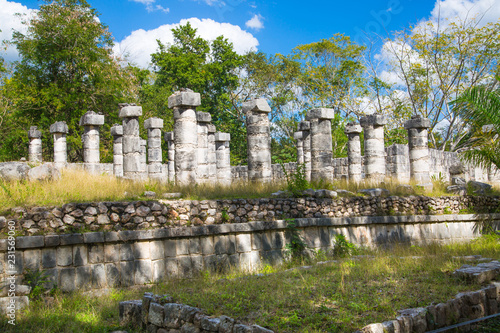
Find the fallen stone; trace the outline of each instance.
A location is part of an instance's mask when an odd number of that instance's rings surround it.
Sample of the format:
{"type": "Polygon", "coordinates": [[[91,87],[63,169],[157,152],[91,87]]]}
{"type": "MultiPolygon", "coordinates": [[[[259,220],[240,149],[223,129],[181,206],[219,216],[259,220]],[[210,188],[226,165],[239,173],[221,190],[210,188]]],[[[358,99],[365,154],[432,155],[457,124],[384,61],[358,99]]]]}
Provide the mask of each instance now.
{"type": "Polygon", "coordinates": [[[316,190],[315,193],[315,197],[318,198],[333,198],[337,197],[337,192],[329,190],[323,189],[319,190],[316,190]]]}
{"type": "Polygon", "coordinates": [[[476,266],[464,265],[453,273],[456,277],[469,281],[473,281],[481,284],[493,280],[500,275],[500,262],[495,260],[488,263],[481,263],[476,266]]]}
{"type": "Polygon", "coordinates": [[[278,191],[273,193],[272,192],[271,197],[280,198],[284,198],[289,196],[287,192],[283,191],[278,191]]]}
{"type": "Polygon", "coordinates": [[[28,175],[29,181],[33,181],[56,180],[60,178],[61,174],[59,170],[51,163],[45,163],[43,164],[35,167],[29,170],[28,175]]]}
{"type": "Polygon", "coordinates": [[[338,195],[343,196],[355,196],[357,195],[353,192],[347,190],[337,189],[336,191],[338,195]]]}
{"type": "Polygon", "coordinates": [[[315,196],[315,192],[317,192],[313,189],[307,189],[302,192],[303,195],[309,197],[313,197],[315,196]]]}
{"type": "Polygon", "coordinates": [[[463,196],[467,195],[467,188],[463,185],[450,185],[452,186],[448,186],[446,189],[448,193],[459,194],[457,195],[463,196]]]}
{"type": "Polygon", "coordinates": [[[162,197],[167,199],[180,198],[182,195],[182,193],[164,193],[163,192],[162,197]]]}
{"type": "Polygon", "coordinates": [[[156,193],[152,191],[145,191],[143,194],[144,197],[150,198],[154,198],[156,197],[156,193]]]}
{"type": "Polygon", "coordinates": [[[376,197],[384,195],[388,195],[391,193],[387,190],[382,188],[374,188],[370,189],[366,189],[358,190],[358,193],[361,193],[371,197],[376,197]]]}
{"type": "Polygon", "coordinates": [[[30,168],[26,163],[18,162],[2,162],[0,165],[0,178],[6,181],[16,181],[23,180],[27,179],[30,168]]]}
{"type": "Polygon", "coordinates": [[[489,184],[470,180],[466,185],[473,189],[474,193],[477,194],[481,195],[485,194],[490,191],[491,191],[492,187],[493,186],[489,184]]]}
{"type": "Polygon", "coordinates": [[[464,185],[464,187],[467,183],[466,180],[462,177],[451,177],[451,184],[454,185],[464,185]]]}

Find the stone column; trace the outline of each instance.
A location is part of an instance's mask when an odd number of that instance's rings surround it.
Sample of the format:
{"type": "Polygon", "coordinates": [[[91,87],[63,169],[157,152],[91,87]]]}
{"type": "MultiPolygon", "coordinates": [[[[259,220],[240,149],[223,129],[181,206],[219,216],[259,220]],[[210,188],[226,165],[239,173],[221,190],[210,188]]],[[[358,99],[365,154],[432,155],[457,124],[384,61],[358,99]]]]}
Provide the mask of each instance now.
{"type": "Polygon", "coordinates": [[[168,154],[168,180],[171,182],[175,182],[175,152],[174,133],[172,132],[166,132],[165,135],[165,140],[167,144],[168,154]]]}
{"type": "Polygon", "coordinates": [[[100,143],[99,132],[99,127],[104,124],[104,115],[99,115],[93,111],[89,111],[80,118],[79,125],[84,127],[84,133],[82,137],[83,149],[83,161],[85,164],[85,169],[90,172],[96,172],[96,167],[100,162],[99,141],[100,143]]]}
{"type": "Polygon", "coordinates": [[[212,119],[210,113],[206,112],[198,111],[196,112],[197,120],[197,134],[198,138],[197,157],[198,163],[197,176],[198,182],[203,183],[207,183],[209,180],[209,157],[208,134],[208,128],[212,119]]]}
{"type": "Polygon", "coordinates": [[[348,137],[348,177],[349,181],[358,182],[362,181],[362,159],[361,150],[360,135],[362,128],[359,124],[353,123],[349,123],[345,128],[345,133],[348,137]]]}
{"type": "Polygon", "coordinates": [[[217,165],[216,150],[215,135],[216,129],[215,125],[209,123],[208,128],[208,176],[209,182],[214,183],[218,182],[217,181],[217,165]]]}
{"type": "Polygon", "coordinates": [[[410,178],[422,185],[431,183],[430,174],[429,152],[428,143],[428,128],[430,128],[430,120],[427,118],[423,118],[419,116],[415,116],[406,122],[404,126],[408,133],[409,150],[410,170],[410,178]]]}
{"type": "Polygon", "coordinates": [[[311,151],[311,181],[317,181],[322,180],[328,182],[333,182],[333,150],[331,128],[331,121],[334,117],[334,110],[327,108],[317,108],[309,111],[306,118],[310,121],[311,151]]]}
{"type": "Polygon", "coordinates": [[[130,179],[137,179],[141,178],[143,174],[141,166],[142,159],[141,150],[141,140],[139,134],[139,118],[142,114],[142,107],[134,104],[119,104],[120,108],[119,117],[123,119],[123,177],[130,179]]]}
{"type": "Polygon", "coordinates": [[[310,122],[308,121],[301,121],[299,125],[299,129],[302,133],[303,151],[305,170],[306,181],[311,181],[311,145],[310,126],[310,122]]]}
{"type": "Polygon", "coordinates": [[[223,185],[231,185],[231,176],[230,155],[230,151],[229,147],[230,141],[230,135],[231,134],[227,133],[215,132],[216,155],[217,177],[217,182],[223,185]]]}
{"type": "Polygon", "coordinates": [[[29,131],[28,132],[28,138],[30,139],[29,146],[29,160],[30,162],[41,163],[42,161],[42,142],[41,138],[42,134],[37,128],[37,126],[31,126],[29,131]]]}
{"type": "Polygon", "coordinates": [[[303,140],[303,132],[301,131],[299,131],[294,133],[294,139],[297,140],[296,146],[297,148],[297,162],[298,164],[302,164],[304,163],[304,159],[303,140]]]}
{"type": "Polygon", "coordinates": [[[144,121],[144,126],[147,130],[148,138],[148,172],[149,178],[157,180],[161,179],[162,175],[162,152],[161,145],[162,141],[161,136],[161,130],[163,127],[163,119],[153,117],[148,119],[144,121]]]}
{"type": "Polygon", "coordinates": [[[243,103],[243,111],[246,115],[247,132],[248,176],[248,181],[268,182],[272,181],[271,155],[270,138],[270,127],[268,115],[271,111],[270,107],[265,99],[255,99],[251,101],[243,103]]]}
{"type": "Polygon", "coordinates": [[[365,175],[365,179],[368,180],[380,181],[384,180],[386,173],[386,164],[384,144],[384,126],[387,122],[385,116],[380,114],[373,114],[365,116],[360,119],[360,124],[364,130],[364,141],[365,175]]]}
{"type": "Polygon", "coordinates": [[[123,177],[123,149],[122,145],[123,141],[123,126],[114,123],[110,130],[114,140],[113,149],[113,172],[116,177],[123,177]]]}
{"type": "Polygon", "coordinates": [[[140,178],[145,179],[147,178],[148,174],[147,155],[147,140],[141,139],[140,142],[140,149],[141,153],[140,158],[140,169],[141,171],[140,178]]]}
{"type": "Polygon", "coordinates": [[[67,161],[67,145],[66,136],[68,132],[68,127],[65,121],[61,121],[55,123],[50,126],[50,133],[53,134],[54,140],[54,162],[56,166],[61,167],[66,165],[67,161]]]}
{"type": "Polygon", "coordinates": [[[175,175],[177,184],[188,184],[197,182],[197,168],[198,164],[197,155],[197,147],[198,143],[197,134],[197,128],[196,107],[201,104],[200,94],[187,89],[175,93],[168,98],[168,106],[174,110],[174,127],[175,157],[175,175]]]}

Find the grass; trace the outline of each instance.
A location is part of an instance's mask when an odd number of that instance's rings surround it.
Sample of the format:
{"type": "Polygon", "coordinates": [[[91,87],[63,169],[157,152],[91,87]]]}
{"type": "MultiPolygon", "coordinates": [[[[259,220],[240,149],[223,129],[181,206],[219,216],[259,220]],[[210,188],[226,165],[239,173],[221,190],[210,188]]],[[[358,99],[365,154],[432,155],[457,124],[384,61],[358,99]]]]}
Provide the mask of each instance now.
{"type": "Polygon", "coordinates": [[[0,332],[108,332],[112,330],[123,329],[132,332],[130,328],[120,327],[118,323],[118,302],[122,300],[140,299],[144,291],[151,291],[157,294],[169,294],[179,302],[204,309],[208,314],[218,316],[224,314],[246,323],[255,323],[278,332],[352,332],[368,324],[393,319],[397,316],[397,310],[447,301],[460,292],[480,289],[480,285],[467,283],[454,278],[451,272],[466,262],[454,256],[475,255],[500,259],[500,238],[496,236],[485,236],[472,242],[464,244],[399,247],[382,250],[362,250],[362,254],[375,257],[341,258],[335,263],[316,265],[307,270],[286,270],[291,267],[311,263],[307,262],[288,262],[281,266],[263,266],[259,271],[263,276],[255,276],[247,272],[235,271],[224,274],[215,274],[204,272],[197,278],[186,280],[169,280],[162,284],[137,290],[114,290],[109,295],[98,297],[85,296],[80,293],[65,295],[58,293],[50,304],[40,300],[31,303],[28,309],[18,315],[16,327],[9,326],[4,319],[0,320],[0,332]]]}
{"type": "MultiPolygon", "coordinates": [[[[188,186],[175,185],[171,183],[162,183],[151,181],[130,181],[106,175],[91,175],[83,171],[69,170],[64,170],[60,179],[56,181],[38,181],[32,182],[26,181],[4,182],[0,181],[0,206],[3,211],[20,206],[41,206],[62,205],[69,202],[112,201],[145,199],[142,196],[145,191],[153,191],[160,195],[166,192],[173,192],[182,193],[182,198],[193,200],[220,199],[234,199],[238,198],[249,199],[270,197],[271,193],[287,188],[285,183],[251,184],[240,182],[234,182],[228,186],[209,184],[200,184],[188,186]]],[[[430,192],[426,192],[422,189],[417,188],[415,193],[406,192],[399,182],[391,181],[380,183],[363,182],[359,183],[350,183],[346,181],[336,181],[332,183],[319,183],[309,184],[309,187],[319,189],[345,189],[355,193],[360,189],[378,187],[382,187],[388,189],[392,195],[398,195],[405,196],[411,194],[416,194],[432,196],[449,196],[442,181],[435,181],[434,189],[430,192]]],[[[492,194],[500,194],[499,190],[495,188],[492,194]]]]}

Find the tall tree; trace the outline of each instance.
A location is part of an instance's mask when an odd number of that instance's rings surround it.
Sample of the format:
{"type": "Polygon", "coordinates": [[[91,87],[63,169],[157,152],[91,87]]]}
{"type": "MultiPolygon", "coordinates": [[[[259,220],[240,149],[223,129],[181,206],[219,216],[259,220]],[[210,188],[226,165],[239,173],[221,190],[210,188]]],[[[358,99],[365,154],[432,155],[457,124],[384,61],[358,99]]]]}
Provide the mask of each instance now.
{"type": "Polygon", "coordinates": [[[389,70],[396,74],[398,78],[397,86],[406,93],[406,106],[410,108],[412,114],[417,114],[431,119],[430,140],[431,145],[441,150],[448,149],[454,151],[467,133],[467,125],[452,106],[451,102],[467,89],[486,83],[498,72],[498,59],[500,52],[500,22],[490,23],[481,26],[477,20],[470,20],[463,22],[441,22],[437,24],[430,22],[425,22],[410,30],[396,33],[393,39],[386,42],[384,49],[391,59],[391,65],[389,70]]]}
{"type": "MultiPolygon", "coordinates": [[[[107,126],[117,119],[117,102],[130,101],[135,97],[133,77],[130,72],[124,70],[112,55],[112,37],[106,26],[98,20],[98,13],[84,0],[45,0],[39,11],[24,24],[28,25],[27,33],[14,32],[11,43],[17,47],[21,60],[16,64],[12,78],[9,82],[14,108],[13,116],[20,121],[25,131],[29,125],[36,125],[41,128],[46,138],[50,137],[47,130],[53,122],[63,120],[67,122],[69,129],[68,141],[71,148],[69,155],[70,160],[78,160],[81,155],[81,129],[78,125],[79,119],[86,111],[91,110],[105,114],[107,126]]],[[[20,138],[20,133],[7,135],[10,145],[16,145],[20,138]]]]}
{"type": "Polygon", "coordinates": [[[189,22],[185,25],[172,29],[174,40],[173,45],[165,45],[158,41],[159,48],[157,52],[151,55],[154,72],[154,83],[149,86],[144,86],[143,92],[148,91],[148,95],[157,101],[156,107],[166,111],[167,99],[160,96],[167,96],[182,88],[188,88],[200,93],[202,97],[199,109],[211,113],[213,121],[220,131],[226,131],[232,133],[231,144],[232,155],[239,156],[236,162],[244,158],[244,144],[245,136],[243,119],[238,116],[238,112],[232,102],[232,95],[238,86],[238,70],[242,63],[242,57],[235,52],[232,43],[221,36],[212,41],[208,41],[198,36],[197,31],[189,22]]]}
{"type": "Polygon", "coordinates": [[[310,99],[312,105],[317,106],[333,108],[337,113],[341,112],[346,115],[353,113],[357,114],[357,107],[355,102],[361,94],[364,87],[363,77],[362,76],[364,68],[362,61],[362,57],[365,47],[352,42],[349,37],[342,34],[336,34],[328,39],[323,39],[318,42],[297,46],[294,50],[294,56],[302,62],[302,72],[300,78],[300,85],[303,90],[304,96],[310,99]]]}

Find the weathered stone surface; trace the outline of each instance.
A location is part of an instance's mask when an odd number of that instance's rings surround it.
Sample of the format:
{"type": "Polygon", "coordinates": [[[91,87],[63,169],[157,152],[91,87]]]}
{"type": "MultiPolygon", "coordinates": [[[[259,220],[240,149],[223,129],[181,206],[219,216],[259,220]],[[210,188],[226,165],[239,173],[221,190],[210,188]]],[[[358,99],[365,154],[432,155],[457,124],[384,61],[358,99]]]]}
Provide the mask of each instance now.
{"type": "Polygon", "coordinates": [[[168,108],[181,107],[195,107],[201,105],[201,101],[200,94],[196,93],[189,89],[186,89],[176,92],[168,98],[168,108]]]}
{"type": "Polygon", "coordinates": [[[490,261],[492,262],[479,264],[476,266],[464,265],[459,269],[456,270],[453,274],[458,277],[466,280],[473,281],[480,284],[489,282],[490,281],[496,279],[496,277],[500,275],[500,262],[496,261],[490,261]]]}
{"type": "Polygon", "coordinates": [[[2,162],[0,165],[0,178],[5,181],[15,181],[27,179],[29,174],[30,168],[26,163],[20,162],[2,162]]]}
{"type": "Polygon", "coordinates": [[[130,326],[140,327],[142,321],[141,317],[142,311],[142,300],[134,300],[132,301],[124,301],[119,303],[119,311],[120,325],[123,326],[132,325],[130,326]]]}
{"type": "Polygon", "coordinates": [[[80,119],[79,125],[82,126],[102,126],[104,123],[104,115],[98,114],[93,111],[89,111],[83,115],[80,119]]]}
{"type": "Polygon", "coordinates": [[[52,180],[56,180],[60,178],[61,174],[58,168],[56,168],[54,164],[50,163],[44,163],[44,164],[31,168],[28,172],[28,176],[29,180],[33,181],[52,180]]]}
{"type": "Polygon", "coordinates": [[[376,197],[384,195],[388,195],[391,193],[387,190],[382,188],[374,188],[372,189],[366,189],[358,190],[358,193],[361,193],[366,195],[370,197],[376,197]]]}
{"type": "Polygon", "coordinates": [[[122,118],[134,117],[138,117],[142,116],[142,108],[143,107],[132,104],[125,104],[120,108],[119,117],[122,118]]]}
{"type": "Polygon", "coordinates": [[[489,184],[472,180],[467,183],[467,186],[471,187],[474,191],[475,194],[483,195],[492,190],[492,186],[489,184]]]}
{"type": "Polygon", "coordinates": [[[306,116],[306,120],[310,121],[310,120],[314,119],[329,120],[334,119],[335,115],[334,110],[330,108],[317,108],[309,110],[306,116]]]}
{"type": "Polygon", "coordinates": [[[245,114],[249,112],[260,112],[267,113],[271,112],[271,109],[269,105],[266,100],[262,98],[257,98],[259,99],[254,99],[250,101],[242,103],[242,107],[243,111],[245,114]]]}
{"type": "Polygon", "coordinates": [[[57,122],[51,125],[50,126],[50,133],[68,133],[68,127],[66,123],[67,122],[61,121],[59,122],[57,122]]]}

